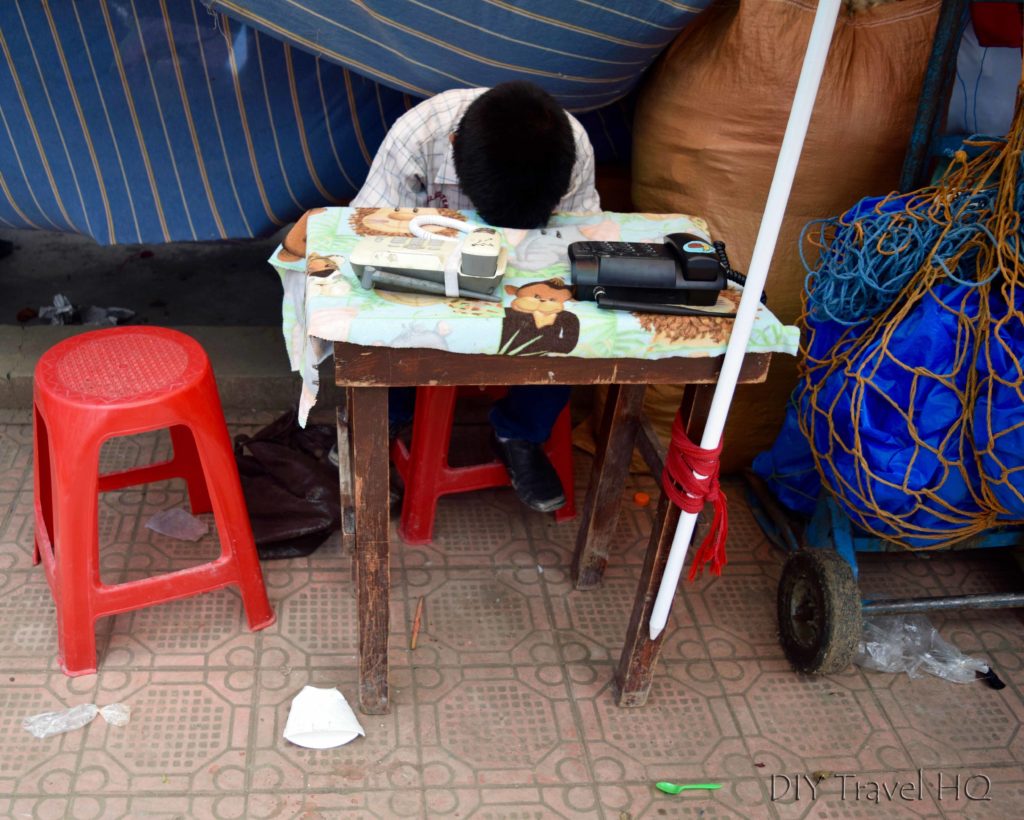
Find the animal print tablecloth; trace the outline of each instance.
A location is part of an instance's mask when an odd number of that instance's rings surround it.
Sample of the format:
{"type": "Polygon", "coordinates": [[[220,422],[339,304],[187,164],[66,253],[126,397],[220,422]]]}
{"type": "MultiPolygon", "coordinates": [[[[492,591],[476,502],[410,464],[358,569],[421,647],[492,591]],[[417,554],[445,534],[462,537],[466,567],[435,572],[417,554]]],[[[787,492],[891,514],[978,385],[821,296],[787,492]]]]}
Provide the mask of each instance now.
{"type": "MultiPolygon", "coordinates": [[[[666,234],[680,232],[709,236],[703,219],[680,215],[605,213],[555,215],[546,229],[501,231],[510,254],[499,303],[362,289],[347,259],[359,236],[407,235],[411,209],[327,208],[307,212],[268,261],[279,271],[284,286],[283,329],[292,368],[301,373],[300,423],[304,424],[318,391],[317,365],[331,354],[333,341],[376,346],[433,348],[462,353],[521,355],[569,355],[587,358],[650,358],[712,356],[723,355],[733,323],[731,319],[673,316],[598,309],[597,304],[572,300],[567,246],[575,240],[661,241],[666,234]]],[[[783,325],[763,306],[758,309],[748,351],[797,353],[799,329],[783,325]]],[[[722,292],[715,310],[732,314],[739,302],[740,290],[732,288],[722,292]]],[[[437,211],[444,215],[478,222],[474,212],[437,211]]]]}

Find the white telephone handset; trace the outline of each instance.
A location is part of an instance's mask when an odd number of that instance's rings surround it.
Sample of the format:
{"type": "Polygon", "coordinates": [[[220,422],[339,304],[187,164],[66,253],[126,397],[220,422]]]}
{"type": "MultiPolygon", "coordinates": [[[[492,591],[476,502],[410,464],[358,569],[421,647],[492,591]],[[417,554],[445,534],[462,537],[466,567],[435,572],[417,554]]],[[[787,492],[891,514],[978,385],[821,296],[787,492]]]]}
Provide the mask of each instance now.
{"type": "Polygon", "coordinates": [[[363,287],[368,288],[375,284],[440,294],[451,297],[465,296],[500,302],[500,297],[494,293],[503,276],[507,261],[507,250],[502,246],[498,233],[492,228],[471,225],[465,222],[437,215],[424,215],[413,218],[408,225],[414,237],[400,236],[368,237],[358,241],[350,257],[350,262],[363,287]],[[465,235],[457,239],[449,239],[427,230],[424,225],[438,225],[455,229],[465,235]]]}

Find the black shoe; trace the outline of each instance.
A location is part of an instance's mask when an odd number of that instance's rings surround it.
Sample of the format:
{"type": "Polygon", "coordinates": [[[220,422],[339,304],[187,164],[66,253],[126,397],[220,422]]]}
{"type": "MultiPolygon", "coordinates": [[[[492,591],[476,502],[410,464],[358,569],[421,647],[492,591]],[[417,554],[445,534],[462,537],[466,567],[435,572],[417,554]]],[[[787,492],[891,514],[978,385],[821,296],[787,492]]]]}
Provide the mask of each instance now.
{"type": "Polygon", "coordinates": [[[532,509],[541,512],[549,512],[559,509],[565,505],[566,501],[561,482],[557,473],[539,444],[523,440],[502,440],[493,435],[492,444],[496,453],[507,469],[513,488],[522,502],[532,509]]]}

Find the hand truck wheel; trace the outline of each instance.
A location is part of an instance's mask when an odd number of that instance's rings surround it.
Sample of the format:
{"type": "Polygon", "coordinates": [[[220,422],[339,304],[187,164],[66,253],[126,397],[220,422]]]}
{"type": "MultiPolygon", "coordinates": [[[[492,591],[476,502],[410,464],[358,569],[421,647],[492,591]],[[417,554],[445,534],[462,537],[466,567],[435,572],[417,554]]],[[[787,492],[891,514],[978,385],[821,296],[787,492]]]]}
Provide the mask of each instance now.
{"type": "Polygon", "coordinates": [[[778,589],[777,606],[780,642],[787,658],[797,671],[812,674],[824,674],[843,671],[852,661],[861,638],[861,608],[859,590],[850,565],[832,549],[802,549],[791,554],[784,565],[778,589]]]}

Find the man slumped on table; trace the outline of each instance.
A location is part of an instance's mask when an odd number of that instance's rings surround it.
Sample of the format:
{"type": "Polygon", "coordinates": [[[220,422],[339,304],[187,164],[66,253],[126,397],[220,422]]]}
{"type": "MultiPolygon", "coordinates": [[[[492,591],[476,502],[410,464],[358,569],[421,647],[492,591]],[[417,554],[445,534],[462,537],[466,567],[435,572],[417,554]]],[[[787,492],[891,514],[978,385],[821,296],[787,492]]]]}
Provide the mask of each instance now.
{"type": "MultiPolygon", "coordinates": [[[[439,94],[408,111],[391,128],[374,159],[367,180],[350,204],[354,207],[425,207],[476,210],[482,220],[496,227],[527,229],[542,228],[554,211],[599,212],[599,197],[595,188],[593,150],[583,127],[543,90],[527,82],[509,82],[487,89],[457,89],[439,94]]],[[[558,476],[541,447],[571,395],[569,386],[513,386],[490,412],[495,451],[506,467],[517,495],[530,508],[544,512],[556,510],[566,503],[558,476]]],[[[394,388],[389,397],[389,422],[393,430],[412,419],[414,388],[394,388]]]]}

